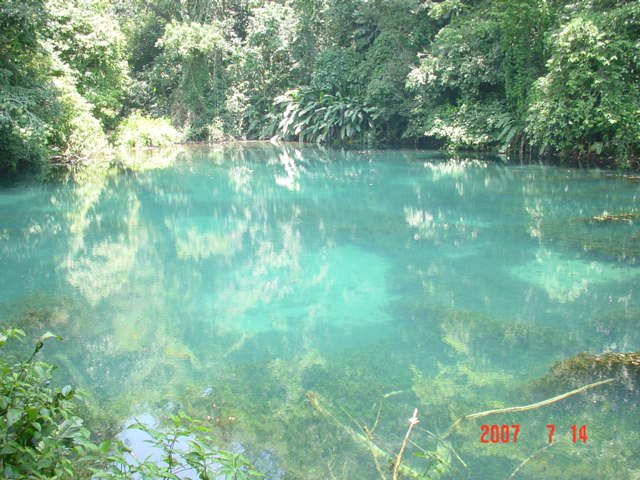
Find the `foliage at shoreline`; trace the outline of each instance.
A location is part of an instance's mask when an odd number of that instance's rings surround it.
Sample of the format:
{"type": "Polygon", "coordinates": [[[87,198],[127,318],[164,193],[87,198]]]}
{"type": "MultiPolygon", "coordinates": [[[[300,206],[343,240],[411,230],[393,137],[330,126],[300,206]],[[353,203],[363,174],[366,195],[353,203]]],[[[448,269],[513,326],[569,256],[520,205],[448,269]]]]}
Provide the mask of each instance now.
{"type": "Polygon", "coordinates": [[[500,151],[514,159],[548,154],[576,163],[596,161],[605,166],[637,167],[640,150],[640,62],[637,55],[640,39],[640,5],[628,0],[495,1],[483,0],[365,0],[191,1],[178,2],[130,0],[6,0],[0,8],[0,170],[19,170],[43,163],[52,156],[85,157],[108,149],[106,138],[115,132],[116,143],[135,146],[156,144],[148,130],[160,129],[161,144],[175,141],[176,135],[161,123],[165,117],[186,141],[217,141],[228,138],[251,139],[278,138],[334,144],[394,144],[406,142],[455,150],[500,151]]]}
{"type": "Polygon", "coordinates": [[[122,480],[135,478],[173,480],[192,478],[194,474],[201,480],[219,479],[250,480],[264,477],[244,456],[216,449],[211,443],[208,427],[182,413],[170,415],[168,428],[157,427],[138,422],[127,428],[142,430],[146,435],[151,448],[158,453],[159,459],[136,458],[124,444],[111,438],[97,444],[78,412],[80,404],[77,391],[70,385],[59,388],[52,385],[53,366],[35,359],[47,340],[60,338],[47,332],[38,339],[30,356],[25,360],[10,361],[6,349],[7,342],[22,339],[26,334],[20,329],[0,329],[0,346],[3,350],[0,360],[0,472],[5,479],[99,479],[122,480]]]}
{"type": "Polygon", "coordinates": [[[135,148],[154,147],[165,147],[173,145],[181,139],[181,135],[171,124],[169,120],[163,117],[159,118],[153,118],[145,117],[136,111],[122,122],[118,128],[116,138],[116,144],[121,147],[135,148]]]}

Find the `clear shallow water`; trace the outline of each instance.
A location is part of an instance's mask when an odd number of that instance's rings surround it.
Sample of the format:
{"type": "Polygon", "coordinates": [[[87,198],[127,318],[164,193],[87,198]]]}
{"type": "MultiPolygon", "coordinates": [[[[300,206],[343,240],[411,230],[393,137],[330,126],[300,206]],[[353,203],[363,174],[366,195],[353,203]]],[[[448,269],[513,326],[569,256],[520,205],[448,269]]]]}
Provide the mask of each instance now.
{"type": "Polygon", "coordinates": [[[213,421],[222,443],[244,449],[273,478],[378,478],[371,456],[331,420],[312,411],[305,393],[313,390],[343,424],[360,431],[350,416],[371,429],[384,398],[373,441],[392,452],[398,450],[413,408],[418,407],[422,421],[412,439],[435,455],[429,462],[407,453],[407,462],[417,469],[429,468],[430,478],[507,478],[521,462],[546,444],[548,423],[555,423],[560,441],[532,458],[516,478],[633,478],[640,469],[637,389],[633,385],[605,387],[543,409],[466,423],[444,443],[436,441],[459,415],[538,401],[594,380],[548,378],[553,363],[583,352],[639,350],[640,230],[633,221],[597,222],[589,218],[604,213],[638,212],[640,184],[617,174],[536,166],[509,166],[469,159],[449,160],[434,152],[406,151],[345,152],[258,144],[211,149],[197,148],[125,158],[127,166],[86,168],[45,184],[23,184],[0,188],[0,312],[2,320],[37,333],[49,329],[66,337],[64,343],[48,346],[47,359],[60,365],[60,380],[77,382],[98,403],[104,422],[178,408],[213,421]],[[518,444],[481,444],[480,424],[521,424],[518,444]],[[590,435],[586,445],[571,443],[569,427],[586,424],[590,435]]]}

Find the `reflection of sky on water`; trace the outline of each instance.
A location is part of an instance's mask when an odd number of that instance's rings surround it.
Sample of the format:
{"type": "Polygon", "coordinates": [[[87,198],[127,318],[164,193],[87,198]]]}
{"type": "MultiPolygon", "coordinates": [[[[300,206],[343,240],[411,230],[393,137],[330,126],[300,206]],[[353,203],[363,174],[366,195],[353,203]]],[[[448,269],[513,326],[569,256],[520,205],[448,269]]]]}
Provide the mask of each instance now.
{"type": "MultiPolygon", "coordinates": [[[[629,350],[639,349],[636,260],[640,252],[640,233],[634,223],[602,225],[588,219],[603,212],[637,211],[638,186],[614,175],[535,166],[509,167],[478,160],[448,160],[431,151],[330,151],[298,146],[257,145],[185,149],[176,153],[158,154],[147,165],[141,155],[128,158],[126,168],[99,166],[79,171],[64,182],[41,185],[21,185],[0,190],[0,311],[5,318],[18,318],[34,331],[49,328],[67,339],[47,352],[64,373],[125,418],[171,400],[188,406],[191,393],[213,384],[229,411],[240,419],[230,439],[266,444],[275,454],[304,469],[294,447],[302,442],[312,458],[326,454],[318,437],[315,446],[300,431],[319,427],[295,412],[304,405],[305,390],[314,389],[340,404],[348,403],[359,417],[369,417],[371,400],[391,390],[402,391],[388,411],[428,407],[433,425],[446,426],[453,413],[521,399],[523,384],[545,374],[554,362],[582,351],[629,350]]],[[[399,427],[390,416],[379,434],[393,437],[399,427]]]]}
{"type": "MultiPolygon", "coordinates": [[[[154,445],[152,436],[148,433],[137,428],[125,428],[117,437],[132,452],[125,454],[125,458],[134,465],[138,462],[147,461],[166,467],[166,465],[163,461],[163,452],[161,448],[154,445]]],[[[151,414],[142,414],[126,421],[124,425],[133,425],[135,422],[154,429],[159,427],[158,421],[151,414]]],[[[198,476],[196,471],[186,465],[180,463],[176,468],[180,470],[179,478],[186,480],[196,480],[198,476]]],[[[174,445],[176,451],[188,451],[190,438],[179,438],[174,445]]],[[[138,474],[136,478],[141,478],[138,474]]]]}
{"type": "MultiPolygon", "coordinates": [[[[155,445],[152,435],[138,428],[131,428],[135,423],[158,431],[163,428],[152,414],[141,414],[124,422],[128,426],[117,435],[118,440],[122,441],[129,451],[124,457],[134,466],[140,462],[149,462],[166,468],[166,464],[163,460],[163,452],[161,447],[155,445]]],[[[172,452],[177,453],[174,457],[175,465],[173,471],[176,476],[182,480],[197,480],[199,476],[197,471],[189,466],[181,455],[190,451],[193,438],[189,436],[179,436],[173,445],[172,452]]],[[[257,454],[254,458],[254,465],[270,480],[281,480],[283,472],[278,466],[271,452],[265,450],[257,454]]],[[[246,454],[245,449],[241,444],[235,443],[226,448],[233,454],[246,454]]],[[[214,461],[207,464],[209,474],[218,471],[222,466],[214,461]]],[[[214,480],[224,480],[226,476],[222,474],[210,478],[214,480]]],[[[134,474],[133,478],[140,479],[140,474],[134,474]]]]}

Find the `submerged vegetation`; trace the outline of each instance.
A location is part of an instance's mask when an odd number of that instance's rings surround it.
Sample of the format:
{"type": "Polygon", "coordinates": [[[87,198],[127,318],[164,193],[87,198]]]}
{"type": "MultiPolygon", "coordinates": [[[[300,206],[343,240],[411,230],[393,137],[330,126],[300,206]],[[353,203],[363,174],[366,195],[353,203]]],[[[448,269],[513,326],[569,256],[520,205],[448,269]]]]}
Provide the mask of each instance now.
{"type": "MultiPolygon", "coordinates": [[[[112,164],[97,162],[64,170],[62,182],[35,190],[16,188],[0,197],[8,207],[0,248],[6,268],[0,312],[2,322],[21,327],[30,339],[51,328],[67,340],[50,343],[37,356],[58,367],[44,378],[23,387],[51,398],[64,393],[69,415],[82,420],[81,447],[56,435],[65,418],[35,419],[63,458],[71,458],[79,479],[91,467],[96,478],[131,478],[135,471],[154,479],[185,475],[184,466],[216,468],[223,464],[254,476],[244,457],[269,479],[386,478],[455,479],[485,476],[526,480],[537,478],[632,479],[637,469],[637,385],[627,380],[638,354],[593,353],[637,349],[636,248],[625,240],[637,220],[634,187],[620,174],[603,182],[612,173],[531,167],[507,167],[469,158],[438,162],[432,151],[344,151],[263,143],[151,150],[140,149],[112,164]],[[141,410],[165,419],[159,424],[136,422],[165,463],[131,459],[115,439],[141,410]],[[522,442],[508,445],[479,443],[480,424],[521,424],[522,442]],[[590,443],[575,445],[566,432],[571,423],[588,424],[590,443]],[[546,425],[553,422],[565,430],[550,447],[546,442],[546,425]],[[616,185],[616,199],[601,196],[602,186],[616,185]],[[408,421],[417,407],[419,421],[407,435],[408,421]],[[585,366],[570,360],[583,350],[585,366]],[[166,450],[177,435],[178,451],[166,450]],[[190,447],[194,438],[207,454],[190,447]]],[[[25,365],[14,346],[0,354],[3,371],[21,371],[25,365]]],[[[16,428],[38,429],[12,410],[16,428]]],[[[1,380],[7,393],[15,376],[10,373],[1,380]]],[[[24,452],[29,463],[41,452],[32,449],[24,452]]],[[[8,450],[6,462],[20,463],[8,450]]]]}
{"type": "MultiPolygon", "coordinates": [[[[140,430],[147,446],[144,459],[124,442],[110,434],[91,432],[88,426],[100,424],[80,393],[71,384],[60,388],[52,384],[53,366],[37,359],[46,342],[61,338],[47,332],[38,338],[30,355],[25,360],[13,359],[24,351],[10,343],[25,338],[25,331],[10,328],[0,331],[0,373],[0,470],[7,479],[31,478],[92,479],[126,480],[131,478],[163,480],[200,479],[251,480],[265,477],[244,455],[215,448],[214,441],[223,441],[227,424],[236,419],[205,416],[201,422],[181,412],[166,415],[166,421],[159,427],[155,421],[137,420],[127,426],[125,432],[140,430]]],[[[565,382],[582,384],[578,388],[523,406],[498,406],[489,410],[452,417],[452,423],[443,432],[435,433],[419,425],[418,409],[414,409],[407,431],[396,455],[378,444],[382,440],[376,431],[387,412],[384,405],[394,397],[407,395],[402,391],[387,392],[374,402],[375,412],[370,425],[357,421],[344,406],[334,407],[312,390],[306,393],[306,413],[292,412],[304,419],[312,413],[330,429],[335,429],[368,454],[379,480],[398,479],[434,480],[462,474],[468,467],[463,457],[473,452],[466,446],[458,450],[452,440],[466,424],[485,417],[510,415],[542,409],[605,385],[623,382],[625,390],[631,390],[629,370],[633,381],[637,381],[640,362],[638,353],[593,355],[583,354],[556,364],[549,375],[537,381],[539,390],[557,383],[563,377],[565,382]],[[403,455],[408,447],[419,461],[408,461],[403,455]],[[605,379],[584,385],[585,380],[594,378],[605,379]],[[426,442],[424,448],[415,441],[426,442]]],[[[430,389],[425,395],[432,399],[439,393],[430,389]]],[[[514,471],[513,476],[524,466],[521,462],[514,471]]],[[[269,478],[281,478],[279,473],[269,478]]],[[[361,467],[360,473],[369,470],[361,467]]]]}
{"type": "Polygon", "coordinates": [[[411,143],[455,149],[500,151],[517,159],[549,154],[580,163],[637,168],[640,151],[640,65],[637,54],[640,38],[640,5],[630,0],[493,1],[485,0],[281,0],[277,1],[217,0],[170,2],[162,0],[5,0],[0,6],[0,170],[16,170],[38,165],[53,157],[80,158],[109,150],[108,140],[120,146],[155,146],[177,141],[218,141],[224,139],[285,139],[346,145],[411,143]]]}

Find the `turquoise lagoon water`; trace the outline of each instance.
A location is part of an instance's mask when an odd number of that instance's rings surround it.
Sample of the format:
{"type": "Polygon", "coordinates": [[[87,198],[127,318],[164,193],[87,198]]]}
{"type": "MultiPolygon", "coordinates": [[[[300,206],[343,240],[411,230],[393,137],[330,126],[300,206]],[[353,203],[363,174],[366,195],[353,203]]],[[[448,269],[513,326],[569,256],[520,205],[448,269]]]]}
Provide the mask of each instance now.
{"type": "Polygon", "coordinates": [[[584,373],[580,378],[548,376],[553,364],[582,352],[625,352],[639,350],[640,231],[632,216],[622,222],[593,221],[596,215],[640,212],[640,183],[619,173],[538,166],[506,166],[490,159],[448,158],[437,152],[402,150],[345,152],[287,145],[251,144],[132,155],[116,165],[78,169],[46,183],[24,182],[0,188],[0,312],[3,322],[24,327],[33,337],[47,329],[65,336],[64,342],[47,346],[45,358],[59,365],[59,380],[78,383],[99,406],[107,421],[120,425],[131,417],[181,409],[211,421],[221,446],[246,452],[272,479],[379,479],[371,454],[345,428],[361,435],[366,424],[377,446],[396,453],[415,407],[421,419],[405,455],[407,464],[431,478],[507,479],[526,458],[530,459],[513,478],[636,478],[640,469],[637,388],[630,378],[537,410],[467,422],[443,439],[453,420],[468,413],[535,402],[597,380],[584,373]],[[481,424],[520,425],[518,443],[480,443],[481,424]],[[315,412],[306,396],[314,391],[337,421],[315,412]],[[588,443],[572,443],[570,425],[587,426],[588,443]],[[554,445],[547,449],[548,424],[557,425],[554,445]]]}

